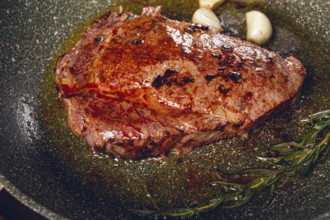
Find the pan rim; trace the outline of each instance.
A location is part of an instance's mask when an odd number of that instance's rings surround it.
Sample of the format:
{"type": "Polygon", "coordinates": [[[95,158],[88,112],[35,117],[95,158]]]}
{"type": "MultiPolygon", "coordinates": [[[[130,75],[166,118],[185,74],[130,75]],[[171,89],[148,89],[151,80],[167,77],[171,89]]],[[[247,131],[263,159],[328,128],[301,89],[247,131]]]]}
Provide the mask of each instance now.
{"type": "MultiPolygon", "coordinates": [[[[43,217],[49,219],[69,219],[49,209],[37,202],[33,200],[33,199],[22,192],[14,185],[1,173],[0,174],[0,184],[3,184],[4,188],[3,189],[5,190],[22,204],[29,208],[31,210],[37,213],[43,217]]],[[[312,218],[312,220],[325,220],[329,219],[330,215],[330,210],[327,212],[319,214],[317,217],[312,218]]]]}
{"type": "Polygon", "coordinates": [[[5,187],[1,190],[5,190],[22,204],[31,210],[37,213],[43,217],[49,219],[69,219],[47,208],[34,200],[29,196],[20,191],[17,187],[13,184],[1,173],[0,174],[0,183],[5,187]]]}
{"type": "MultiPolygon", "coordinates": [[[[50,210],[44,206],[37,202],[36,202],[32,199],[33,197],[28,196],[17,188],[11,181],[4,176],[5,175],[3,174],[7,172],[2,173],[0,171],[0,183],[4,185],[4,189],[8,192],[15,198],[23,204],[34,211],[47,218],[54,219],[68,219],[50,210]]],[[[330,216],[330,210],[322,213],[319,213],[318,216],[311,218],[316,220],[320,219],[320,220],[329,218],[330,216]]]]}

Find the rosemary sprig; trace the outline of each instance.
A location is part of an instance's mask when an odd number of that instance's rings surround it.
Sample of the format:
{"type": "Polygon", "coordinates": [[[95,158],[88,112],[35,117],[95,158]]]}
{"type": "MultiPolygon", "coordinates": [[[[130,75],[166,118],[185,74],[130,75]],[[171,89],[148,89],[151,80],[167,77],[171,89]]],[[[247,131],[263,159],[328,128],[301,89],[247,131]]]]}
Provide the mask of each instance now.
{"type": "Polygon", "coordinates": [[[330,110],[328,110],[311,115],[301,122],[312,124],[313,130],[305,136],[305,137],[300,143],[292,142],[288,142],[275,145],[270,148],[267,157],[258,157],[258,159],[266,163],[266,168],[257,168],[245,170],[237,174],[225,175],[221,173],[217,173],[217,180],[211,184],[217,187],[219,193],[216,197],[209,200],[207,204],[193,207],[188,206],[180,208],[160,209],[152,198],[154,209],[136,210],[130,210],[135,213],[142,215],[157,216],[180,217],[197,216],[201,213],[209,212],[217,207],[228,208],[233,208],[241,206],[250,201],[253,196],[258,192],[262,192],[267,189],[270,193],[266,205],[274,198],[276,191],[281,188],[289,182],[301,179],[307,175],[316,164],[319,161],[325,158],[329,154],[330,138],[330,110]]]}

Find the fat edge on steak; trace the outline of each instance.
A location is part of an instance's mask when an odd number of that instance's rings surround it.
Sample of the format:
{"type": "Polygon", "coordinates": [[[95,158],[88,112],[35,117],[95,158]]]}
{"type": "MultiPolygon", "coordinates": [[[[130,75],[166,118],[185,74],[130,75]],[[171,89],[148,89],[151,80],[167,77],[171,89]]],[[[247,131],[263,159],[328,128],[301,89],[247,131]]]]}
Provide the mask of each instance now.
{"type": "Polygon", "coordinates": [[[85,138],[90,146],[98,150],[128,159],[163,156],[172,149],[180,153],[190,152],[192,148],[235,136],[247,136],[248,132],[258,122],[271,114],[291,104],[296,98],[302,86],[306,73],[302,64],[295,58],[291,56],[285,59],[276,53],[239,39],[223,35],[211,28],[195,24],[171,20],[161,15],[161,7],[145,7],[140,16],[125,12],[121,9],[117,11],[111,11],[93,22],[73,48],[59,58],[56,65],[55,77],[60,97],[66,106],[69,126],[74,134],[85,138]]]}

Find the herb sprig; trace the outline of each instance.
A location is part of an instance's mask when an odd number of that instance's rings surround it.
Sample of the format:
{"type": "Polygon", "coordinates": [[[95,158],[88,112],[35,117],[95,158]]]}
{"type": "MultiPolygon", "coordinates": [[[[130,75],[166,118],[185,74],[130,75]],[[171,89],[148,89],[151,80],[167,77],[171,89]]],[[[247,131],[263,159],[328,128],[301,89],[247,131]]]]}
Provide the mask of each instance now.
{"type": "Polygon", "coordinates": [[[180,217],[198,216],[202,213],[208,212],[218,207],[227,208],[233,208],[241,206],[250,201],[254,194],[268,190],[269,194],[265,204],[269,204],[275,196],[277,190],[283,187],[289,182],[299,180],[306,176],[316,164],[319,161],[325,158],[330,153],[330,110],[328,110],[311,115],[301,122],[312,124],[313,130],[305,136],[305,137],[300,143],[292,142],[288,142],[275,145],[270,148],[266,157],[258,157],[258,159],[266,163],[266,168],[260,168],[248,169],[236,174],[229,175],[218,172],[216,175],[218,179],[211,184],[217,188],[219,193],[213,198],[203,205],[192,207],[187,206],[182,208],[160,209],[150,194],[148,193],[149,197],[153,202],[154,209],[132,210],[132,212],[140,215],[155,216],[180,217]]]}

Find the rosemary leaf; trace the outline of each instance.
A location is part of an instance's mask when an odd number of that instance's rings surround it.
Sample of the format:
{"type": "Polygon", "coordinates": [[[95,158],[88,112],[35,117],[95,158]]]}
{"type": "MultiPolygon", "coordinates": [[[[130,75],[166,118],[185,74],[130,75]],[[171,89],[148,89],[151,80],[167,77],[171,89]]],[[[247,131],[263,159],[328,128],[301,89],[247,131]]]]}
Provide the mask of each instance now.
{"type": "Polygon", "coordinates": [[[133,212],[141,215],[154,216],[182,217],[197,216],[202,213],[208,212],[218,207],[225,208],[235,208],[243,205],[250,201],[253,196],[258,192],[262,192],[269,189],[269,195],[266,201],[265,205],[271,204],[276,194],[277,190],[283,187],[288,183],[294,181],[299,180],[306,176],[316,164],[320,160],[325,159],[330,152],[330,110],[326,110],[309,116],[307,119],[302,120],[302,122],[311,124],[313,131],[307,134],[300,143],[294,142],[288,142],[275,145],[270,148],[268,153],[269,157],[257,157],[260,161],[265,162],[267,168],[257,168],[244,170],[239,173],[229,174],[219,172],[215,174],[217,181],[212,182],[212,186],[217,187],[219,193],[215,197],[210,199],[207,203],[199,206],[167,209],[161,209],[145,187],[145,190],[155,210],[142,209],[144,210],[130,210],[133,212]],[[246,179],[249,181],[241,182],[242,179],[246,179]]]}

